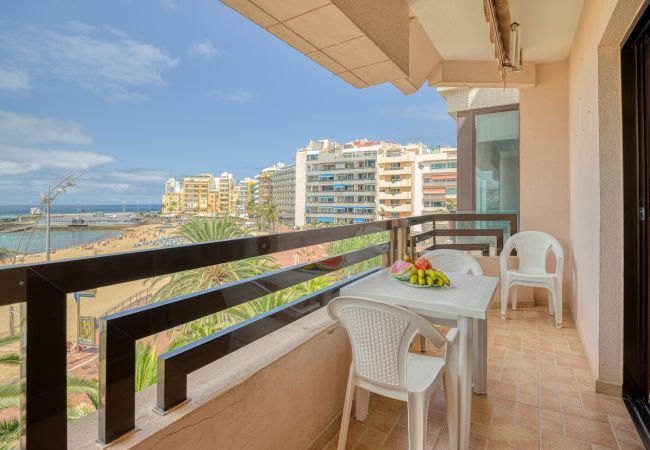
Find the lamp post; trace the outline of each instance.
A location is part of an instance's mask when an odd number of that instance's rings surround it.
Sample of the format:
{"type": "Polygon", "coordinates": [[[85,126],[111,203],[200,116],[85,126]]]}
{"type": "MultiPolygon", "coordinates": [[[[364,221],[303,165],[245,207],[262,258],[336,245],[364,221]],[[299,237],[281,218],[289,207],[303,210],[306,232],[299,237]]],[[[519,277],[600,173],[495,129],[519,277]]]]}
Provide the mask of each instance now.
{"type": "Polygon", "coordinates": [[[48,186],[48,193],[41,196],[41,203],[45,205],[46,211],[46,224],[45,247],[45,260],[50,261],[51,238],[50,234],[51,230],[51,203],[57,198],[59,194],[66,192],[69,187],[75,186],[75,181],[81,176],[72,174],[62,180],[53,187],[48,186]]]}

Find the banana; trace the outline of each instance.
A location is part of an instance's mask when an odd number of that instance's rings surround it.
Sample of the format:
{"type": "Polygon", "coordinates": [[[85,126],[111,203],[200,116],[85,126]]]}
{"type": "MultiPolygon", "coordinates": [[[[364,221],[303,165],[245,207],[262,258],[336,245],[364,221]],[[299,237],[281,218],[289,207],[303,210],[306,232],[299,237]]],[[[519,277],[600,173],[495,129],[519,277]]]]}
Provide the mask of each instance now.
{"type": "Polygon", "coordinates": [[[450,281],[449,279],[443,272],[436,269],[433,269],[436,274],[438,278],[442,280],[444,285],[449,286],[450,286],[450,281]]]}

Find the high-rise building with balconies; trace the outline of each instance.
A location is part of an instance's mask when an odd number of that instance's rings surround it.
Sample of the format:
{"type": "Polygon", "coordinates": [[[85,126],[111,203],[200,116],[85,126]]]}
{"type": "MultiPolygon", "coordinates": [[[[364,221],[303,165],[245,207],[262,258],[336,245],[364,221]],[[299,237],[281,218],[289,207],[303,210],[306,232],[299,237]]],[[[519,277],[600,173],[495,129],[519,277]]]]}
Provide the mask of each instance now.
{"type": "Polygon", "coordinates": [[[296,225],[340,224],[365,222],[374,220],[376,213],[376,165],[377,151],[388,144],[381,142],[362,140],[341,144],[327,140],[311,141],[307,147],[298,150],[296,158],[296,225]],[[304,194],[304,205],[300,199],[304,194]]]}
{"type": "Polygon", "coordinates": [[[287,225],[294,226],[295,214],[296,169],[296,164],[284,165],[280,166],[278,163],[276,170],[270,175],[271,193],[271,200],[276,209],[276,213],[278,221],[287,225]]]}

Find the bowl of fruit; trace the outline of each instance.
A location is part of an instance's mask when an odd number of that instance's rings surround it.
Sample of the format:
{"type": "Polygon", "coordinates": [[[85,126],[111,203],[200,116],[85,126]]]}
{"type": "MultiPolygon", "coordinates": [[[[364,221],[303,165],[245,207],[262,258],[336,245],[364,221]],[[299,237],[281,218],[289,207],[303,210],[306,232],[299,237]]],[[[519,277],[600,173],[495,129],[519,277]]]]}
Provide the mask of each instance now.
{"type": "Polygon", "coordinates": [[[428,288],[450,286],[450,279],[441,271],[432,267],[429,261],[424,258],[420,258],[414,261],[407,257],[403,260],[399,260],[395,261],[390,270],[390,275],[397,281],[412,287],[428,288]]]}

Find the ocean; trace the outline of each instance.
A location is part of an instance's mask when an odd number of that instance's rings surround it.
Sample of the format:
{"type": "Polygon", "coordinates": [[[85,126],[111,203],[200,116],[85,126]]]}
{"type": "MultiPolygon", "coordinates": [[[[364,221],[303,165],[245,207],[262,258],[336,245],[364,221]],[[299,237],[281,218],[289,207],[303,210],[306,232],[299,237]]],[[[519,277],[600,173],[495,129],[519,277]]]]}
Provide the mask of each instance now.
{"type": "MultiPolygon", "coordinates": [[[[94,205],[78,204],[79,212],[88,213],[101,212],[106,213],[129,212],[160,212],[161,208],[160,204],[155,204],[130,204],[108,205],[94,205]]],[[[36,207],[39,205],[0,205],[0,217],[5,216],[13,216],[25,214],[29,214],[32,207],[36,207]]],[[[73,214],[77,213],[77,204],[58,204],[54,203],[51,210],[52,214],[73,214]]]]}
{"type": "MultiPolygon", "coordinates": [[[[119,236],[122,232],[117,230],[74,229],[76,230],[52,230],[50,242],[52,249],[60,249],[82,245],[107,239],[119,236]]],[[[43,252],[45,249],[45,230],[35,230],[29,242],[29,246],[25,252],[26,243],[29,238],[29,233],[25,233],[20,247],[20,253],[25,253],[29,254],[43,252]]],[[[13,232],[11,233],[0,233],[0,246],[12,251],[16,250],[21,237],[22,232],[13,232]]]]}

